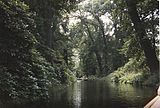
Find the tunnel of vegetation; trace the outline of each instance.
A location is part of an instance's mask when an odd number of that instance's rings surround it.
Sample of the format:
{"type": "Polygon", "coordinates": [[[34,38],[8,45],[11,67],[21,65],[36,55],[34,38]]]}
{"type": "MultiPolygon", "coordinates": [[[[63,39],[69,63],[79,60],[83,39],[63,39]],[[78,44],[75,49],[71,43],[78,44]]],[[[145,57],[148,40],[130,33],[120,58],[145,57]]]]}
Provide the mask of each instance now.
{"type": "Polygon", "coordinates": [[[72,0],[0,0],[0,97],[3,97],[3,100],[19,102],[33,101],[41,99],[46,99],[50,96],[50,92],[55,88],[64,84],[70,84],[76,80],[76,77],[95,77],[99,78],[104,77],[116,82],[125,83],[136,83],[148,85],[158,84],[158,71],[159,69],[158,50],[157,46],[159,45],[158,40],[158,14],[159,12],[157,0],[93,0],[93,3],[86,0],[80,2],[72,0]]]}

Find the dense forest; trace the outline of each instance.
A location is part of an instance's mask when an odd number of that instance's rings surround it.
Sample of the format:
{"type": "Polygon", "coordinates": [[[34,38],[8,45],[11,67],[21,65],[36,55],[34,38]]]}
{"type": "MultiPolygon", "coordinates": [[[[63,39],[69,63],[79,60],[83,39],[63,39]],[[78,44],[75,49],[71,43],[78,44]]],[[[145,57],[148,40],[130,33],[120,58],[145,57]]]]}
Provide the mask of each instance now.
{"type": "Polygon", "coordinates": [[[45,100],[49,98],[54,89],[60,86],[69,85],[75,82],[77,78],[100,79],[108,80],[118,83],[125,83],[147,85],[154,85],[158,84],[159,78],[159,59],[158,55],[159,49],[158,50],[159,43],[158,39],[159,15],[159,2],[156,0],[91,0],[93,1],[85,0],[76,1],[78,0],[0,0],[0,98],[2,97],[3,101],[12,101],[18,103],[32,102],[40,99],[45,100]]]}

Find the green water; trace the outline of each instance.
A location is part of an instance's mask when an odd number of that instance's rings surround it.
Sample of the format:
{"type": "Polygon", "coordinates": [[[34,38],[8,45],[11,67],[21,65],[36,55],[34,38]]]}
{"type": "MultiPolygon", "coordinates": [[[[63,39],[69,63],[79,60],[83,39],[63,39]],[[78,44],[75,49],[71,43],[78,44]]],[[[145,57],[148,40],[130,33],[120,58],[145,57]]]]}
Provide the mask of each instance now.
{"type": "MultiPolygon", "coordinates": [[[[72,86],[67,87],[64,89],[53,94],[54,95],[50,98],[49,103],[46,103],[40,102],[40,104],[38,103],[34,103],[23,106],[21,106],[18,108],[143,108],[144,105],[157,94],[155,88],[147,87],[136,86],[128,85],[121,85],[110,83],[109,83],[102,81],[79,81],[72,86]]],[[[17,108],[19,107],[17,106],[13,106],[9,108],[17,108]]],[[[4,107],[0,107],[1,108],[8,108],[10,107],[6,107],[2,106],[4,107]]]]}

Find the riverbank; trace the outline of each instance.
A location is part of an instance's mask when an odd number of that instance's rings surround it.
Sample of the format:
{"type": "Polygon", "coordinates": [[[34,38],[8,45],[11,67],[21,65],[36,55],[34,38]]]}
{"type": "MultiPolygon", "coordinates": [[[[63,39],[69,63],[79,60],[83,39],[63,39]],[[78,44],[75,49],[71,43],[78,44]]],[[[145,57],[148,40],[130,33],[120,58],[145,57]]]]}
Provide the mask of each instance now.
{"type": "Polygon", "coordinates": [[[104,78],[102,79],[106,79],[111,81],[111,82],[127,84],[135,84],[149,86],[156,86],[159,82],[159,73],[151,72],[150,71],[149,67],[145,64],[145,60],[143,58],[142,61],[138,61],[136,58],[132,59],[134,58],[130,59],[129,60],[124,66],[118,68],[118,69],[111,73],[107,76],[104,78]]]}
{"type": "Polygon", "coordinates": [[[114,71],[116,72],[112,73],[105,77],[104,77],[100,79],[116,83],[127,84],[133,84],[147,86],[158,86],[159,81],[158,76],[159,75],[153,74],[146,74],[141,72],[135,73],[124,73],[120,71],[114,71]]]}
{"type": "Polygon", "coordinates": [[[102,77],[96,76],[97,75],[92,75],[87,77],[87,81],[90,80],[90,81],[95,80],[101,80],[113,83],[126,84],[136,85],[149,86],[158,86],[159,80],[159,75],[153,74],[145,73],[141,71],[140,73],[140,71],[138,72],[126,73],[123,71],[118,70],[106,76],[102,77]]]}

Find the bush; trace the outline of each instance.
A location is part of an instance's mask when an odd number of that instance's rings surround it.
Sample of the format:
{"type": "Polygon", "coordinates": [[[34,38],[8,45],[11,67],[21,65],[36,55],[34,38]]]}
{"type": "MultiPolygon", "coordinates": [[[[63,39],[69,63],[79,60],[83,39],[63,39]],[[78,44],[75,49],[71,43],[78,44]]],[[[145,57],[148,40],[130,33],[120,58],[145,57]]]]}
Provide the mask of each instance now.
{"type": "Polygon", "coordinates": [[[146,66],[145,61],[144,59],[140,60],[137,60],[136,58],[132,58],[128,60],[130,61],[124,65],[125,66],[119,68],[108,76],[112,82],[126,83],[135,84],[151,85],[155,84],[159,81],[156,81],[159,79],[155,76],[157,75],[151,75],[150,71],[149,73],[149,68],[146,66]]]}

